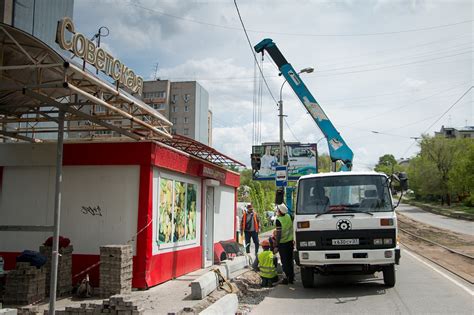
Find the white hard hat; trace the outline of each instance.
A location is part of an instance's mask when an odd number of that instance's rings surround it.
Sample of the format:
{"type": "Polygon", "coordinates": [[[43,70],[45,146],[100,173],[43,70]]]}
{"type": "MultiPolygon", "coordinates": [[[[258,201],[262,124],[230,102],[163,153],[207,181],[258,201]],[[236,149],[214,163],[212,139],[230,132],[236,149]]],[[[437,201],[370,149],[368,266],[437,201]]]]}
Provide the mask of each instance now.
{"type": "Polygon", "coordinates": [[[288,209],[286,205],[282,203],[283,204],[276,205],[276,210],[281,212],[282,214],[286,214],[288,211],[288,209]]]}

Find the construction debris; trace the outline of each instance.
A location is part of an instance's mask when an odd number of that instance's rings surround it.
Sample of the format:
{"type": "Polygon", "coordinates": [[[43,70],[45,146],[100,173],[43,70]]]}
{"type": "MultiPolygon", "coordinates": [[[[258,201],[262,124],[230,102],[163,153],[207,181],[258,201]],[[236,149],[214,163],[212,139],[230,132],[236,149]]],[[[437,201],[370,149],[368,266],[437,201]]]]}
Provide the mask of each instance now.
{"type": "MultiPolygon", "coordinates": [[[[72,292],[72,258],[73,246],[69,245],[65,247],[59,248],[58,266],[57,283],[57,297],[68,295],[72,292]]],[[[40,246],[40,253],[47,257],[47,261],[44,267],[46,274],[46,294],[49,295],[50,288],[51,266],[51,259],[52,247],[48,246],[40,246]]]]}
{"type": "Polygon", "coordinates": [[[26,262],[18,262],[16,265],[16,269],[12,270],[7,274],[6,278],[5,293],[3,301],[5,305],[25,305],[39,302],[45,298],[46,277],[44,267],[38,268],[35,267],[26,262]]]}
{"type": "Polygon", "coordinates": [[[131,245],[109,245],[100,247],[100,289],[102,297],[107,297],[118,294],[127,294],[131,293],[132,282],[133,254],[131,245]]]}

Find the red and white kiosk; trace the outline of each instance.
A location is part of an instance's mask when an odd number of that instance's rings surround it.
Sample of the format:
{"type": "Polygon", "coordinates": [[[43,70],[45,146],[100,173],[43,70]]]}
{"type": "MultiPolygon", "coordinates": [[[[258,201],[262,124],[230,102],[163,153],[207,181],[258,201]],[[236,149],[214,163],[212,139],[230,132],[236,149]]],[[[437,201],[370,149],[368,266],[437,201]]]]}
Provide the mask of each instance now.
{"type": "Polygon", "coordinates": [[[0,254],[5,260],[5,270],[14,268],[16,256],[24,249],[37,250],[41,243],[59,226],[59,235],[70,238],[74,247],[73,262],[74,283],[88,272],[94,285],[98,283],[99,245],[132,243],[134,252],[133,275],[133,288],[147,288],[195,270],[212,264],[214,244],[235,239],[237,188],[239,184],[239,174],[227,168],[242,164],[209,147],[186,137],[170,135],[171,123],[159,113],[132,95],[106,82],[82,67],[74,64],[34,37],[8,25],[0,24],[0,40],[3,46],[4,57],[0,66],[0,134],[5,140],[0,145],[0,254]],[[47,133],[59,136],[57,142],[37,136],[47,133]],[[111,131],[111,137],[99,137],[97,131],[111,131]],[[71,134],[82,135],[68,138],[71,134]]]}

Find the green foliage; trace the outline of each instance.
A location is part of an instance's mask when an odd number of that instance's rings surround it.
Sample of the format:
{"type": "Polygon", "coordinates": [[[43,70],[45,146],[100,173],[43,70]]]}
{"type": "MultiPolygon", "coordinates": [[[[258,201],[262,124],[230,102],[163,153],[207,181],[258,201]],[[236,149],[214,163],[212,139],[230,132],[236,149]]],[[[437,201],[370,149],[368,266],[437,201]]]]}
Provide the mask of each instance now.
{"type": "Polygon", "coordinates": [[[274,181],[254,181],[252,178],[252,169],[245,169],[241,171],[240,185],[238,191],[238,200],[242,202],[251,202],[261,221],[264,225],[268,224],[267,217],[264,212],[273,210],[273,207],[276,189],[274,181]]]}
{"type": "Polygon", "coordinates": [[[326,172],[330,172],[331,166],[331,160],[328,154],[325,153],[323,154],[318,155],[318,172],[321,173],[326,172]]]}
{"type": "Polygon", "coordinates": [[[398,164],[395,158],[392,154],[386,154],[380,157],[379,156],[379,160],[374,169],[375,171],[384,173],[390,176],[394,173],[401,172],[399,171],[404,171],[404,168],[398,164]]]}
{"type": "Polygon", "coordinates": [[[421,151],[415,158],[411,159],[408,169],[409,185],[414,192],[417,199],[431,200],[432,201],[441,200],[442,205],[445,201],[449,206],[453,195],[459,200],[465,200],[466,204],[470,204],[474,194],[474,152],[474,141],[471,139],[449,139],[442,137],[434,137],[424,136],[420,144],[421,151]]]}

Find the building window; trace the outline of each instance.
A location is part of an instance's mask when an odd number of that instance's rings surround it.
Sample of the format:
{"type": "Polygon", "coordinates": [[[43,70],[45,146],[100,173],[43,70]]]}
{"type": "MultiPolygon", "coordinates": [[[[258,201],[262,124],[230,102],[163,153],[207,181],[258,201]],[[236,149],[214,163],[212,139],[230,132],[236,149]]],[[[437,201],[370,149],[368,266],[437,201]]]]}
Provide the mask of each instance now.
{"type": "Polygon", "coordinates": [[[184,128],[184,130],[183,134],[185,135],[189,135],[189,129],[188,128],[184,128]]]}
{"type": "Polygon", "coordinates": [[[156,110],[161,110],[165,109],[165,104],[161,103],[153,103],[155,104],[151,104],[151,107],[155,109],[156,110]]]}
{"type": "Polygon", "coordinates": [[[184,117],[184,122],[186,125],[189,121],[188,117],[184,117]]]}
{"type": "Polygon", "coordinates": [[[177,100],[177,95],[175,94],[173,94],[171,100],[172,103],[175,104],[177,100]]]}
{"type": "Polygon", "coordinates": [[[177,106],[173,106],[172,108],[172,112],[175,112],[173,113],[177,112],[177,106]]]}
{"type": "Polygon", "coordinates": [[[189,102],[190,98],[190,94],[186,94],[182,96],[184,97],[183,98],[186,103],[189,102]]]}
{"type": "Polygon", "coordinates": [[[173,119],[172,117],[172,122],[173,124],[177,124],[177,119],[175,116],[173,119]]]}
{"type": "Polygon", "coordinates": [[[184,112],[189,112],[189,107],[190,106],[186,105],[184,107],[184,112]]]}
{"type": "Polygon", "coordinates": [[[164,91],[158,91],[156,92],[148,92],[144,93],[144,98],[166,98],[166,92],[164,91]]]}
{"type": "Polygon", "coordinates": [[[105,113],[106,111],[105,107],[100,105],[95,105],[95,113],[105,113]]]}
{"type": "Polygon", "coordinates": [[[171,134],[175,135],[176,133],[176,129],[174,128],[171,129],[171,134]]]}

